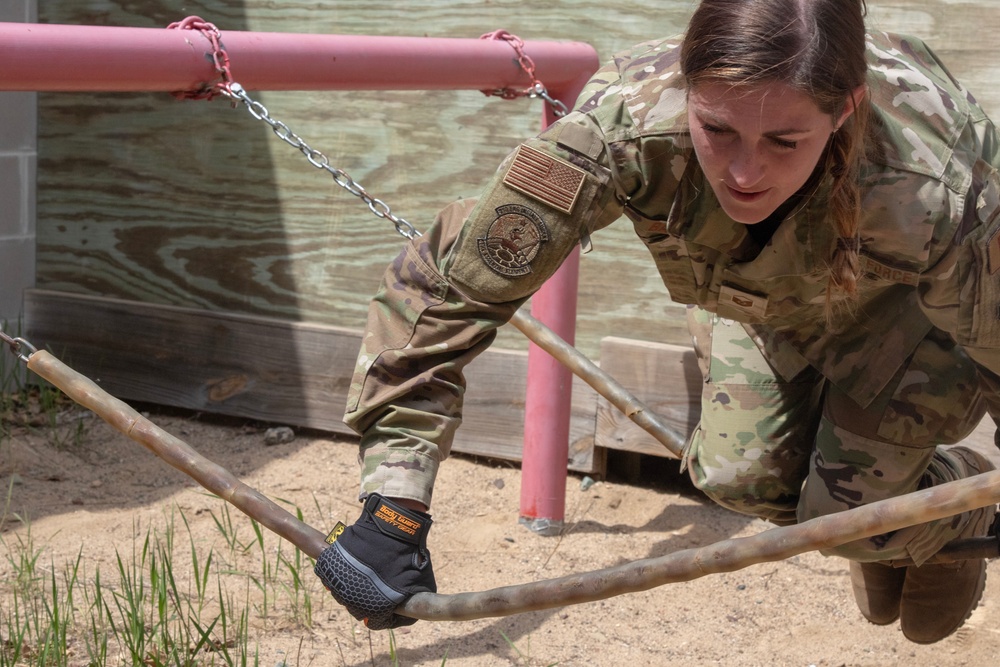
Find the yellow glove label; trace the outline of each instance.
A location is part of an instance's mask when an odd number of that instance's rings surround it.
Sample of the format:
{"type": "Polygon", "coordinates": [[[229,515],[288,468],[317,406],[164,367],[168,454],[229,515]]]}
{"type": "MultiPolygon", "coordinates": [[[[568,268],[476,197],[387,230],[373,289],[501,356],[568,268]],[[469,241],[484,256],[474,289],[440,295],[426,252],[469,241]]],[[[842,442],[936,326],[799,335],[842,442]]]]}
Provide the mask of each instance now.
{"type": "Polygon", "coordinates": [[[343,523],[338,521],[330,532],[325,539],[325,542],[329,544],[333,544],[337,539],[346,529],[346,525],[343,523]]]}

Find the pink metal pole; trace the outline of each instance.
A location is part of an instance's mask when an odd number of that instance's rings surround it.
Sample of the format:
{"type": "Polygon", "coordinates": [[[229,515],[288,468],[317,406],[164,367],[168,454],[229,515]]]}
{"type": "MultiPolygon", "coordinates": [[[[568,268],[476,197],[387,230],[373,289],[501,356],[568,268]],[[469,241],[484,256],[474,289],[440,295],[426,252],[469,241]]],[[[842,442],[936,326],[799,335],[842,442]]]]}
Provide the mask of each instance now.
{"type": "MultiPolygon", "coordinates": [[[[292,34],[223,31],[223,44],[229,56],[233,79],[249,90],[401,90],[526,88],[532,81],[517,63],[509,44],[499,40],[292,34]]],[[[0,23],[0,91],[198,91],[217,80],[217,73],[210,57],[211,44],[201,33],[191,30],[11,23],[0,23]]],[[[539,533],[559,532],[564,519],[572,379],[570,371],[532,343],[529,350],[520,518],[539,533]]],[[[571,42],[525,42],[524,51],[535,61],[537,79],[544,83],[552,97],[571,107],[599,61],[591,45],[571,42]]],[[[576,251],[532,299],[532,314],[566,341],[574,342],[579,255],[576,251]]],[[[546,126],[556,119],[547,104],[543,121],[546,126]]]]}
{"type": "MultiPolygon", "coordinates": [[[[572,372],[532,342],[529,347],[525,415],[525,427],[522,462],[520,506],[520,521],[536,533],[551,535],[561,532],[564,520],[571,404],[572,372]]],[[[556,272],[532,298],[531,313],[570,344],[574,344],[579,263],[578,247],[556,272]]]]}
{"type": "MultiPolygon", "coordinates": [[[[248,90],[419,90],[447,89],[480,90],[509,87],[526,88],[531,80],[519,66],[510,45],[502,40],[297,34],[229,31],[222,29],[222,42],[231,59],[233,78],[248,90]]],[[[195,91],[218,79],[210,57],[209,40],[193,30],[13,23],[0,23],[0,91],[195,91]]],[[[595,49],[581,42],[525,42],[525,51],[536,63],[536,76],[551,90],[578,89],[598,66],[595,49]]]]}
{"type": "MultiPolygon", "coordinates": [[[[562,531],[565,513],[565,499],[571,416],[572,372],[533,343],[529,343],[526,389],[525,426],[522,461],[520,505],[520,522],[538,534],[555,535],[562,531]]],[[[575,336],[579,267],[579,247],[570,255],[560,268],[531,299],[531,314],[570,344],[574,344],[575,336]]],[[[572,108],[585,80],[579,85],[551,96],[572,108]]],[[[542,125],[547,126],[556,120],[550,106],[546,104],[542,125]]]]}

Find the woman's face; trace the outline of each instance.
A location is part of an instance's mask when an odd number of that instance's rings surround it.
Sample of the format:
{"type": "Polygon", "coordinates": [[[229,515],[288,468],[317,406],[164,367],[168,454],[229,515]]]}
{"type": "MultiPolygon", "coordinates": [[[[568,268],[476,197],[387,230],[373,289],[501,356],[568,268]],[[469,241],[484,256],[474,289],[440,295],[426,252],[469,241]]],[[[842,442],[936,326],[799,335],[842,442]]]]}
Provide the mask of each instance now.
{"type": "Polygon", "coordinates": [[[765,219],[806,183],[823,153],[831,134],[851,112],[847,110],[840,119],[821,112],[810,97],[780,82],[763,83],[758,85],[735,87],[727,83],[712,82],[697,85],[688,93],[688,115],[693,142],[698,160],[723,209],[735,221],[746,224],[755,224],[765,219]]]}

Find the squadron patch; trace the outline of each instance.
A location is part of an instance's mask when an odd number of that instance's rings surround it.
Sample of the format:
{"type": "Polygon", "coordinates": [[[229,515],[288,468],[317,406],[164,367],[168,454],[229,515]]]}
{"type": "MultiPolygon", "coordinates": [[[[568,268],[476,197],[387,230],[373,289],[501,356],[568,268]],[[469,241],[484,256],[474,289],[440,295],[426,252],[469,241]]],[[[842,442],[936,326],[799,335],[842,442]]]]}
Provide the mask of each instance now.
{"type": "Polygon", "coordinates": [[[487,231],[486,237],[477,239],[477,244],[480,256],[489,268],[502,276],[515,277],[526,275],[531,272],[530,264],[539,252],[541,244],[549,240],[548,229],[539,215],[527,207],[515,204],[501,205],[495,209],[497,216],[487,231]]]}
{"type": "Polygon", "coordinates": [[[506,185],[542,203],[568,214],[572,211],[585,179],[585,172],[567,162],[521,144],[503,180],[506,185]]]}

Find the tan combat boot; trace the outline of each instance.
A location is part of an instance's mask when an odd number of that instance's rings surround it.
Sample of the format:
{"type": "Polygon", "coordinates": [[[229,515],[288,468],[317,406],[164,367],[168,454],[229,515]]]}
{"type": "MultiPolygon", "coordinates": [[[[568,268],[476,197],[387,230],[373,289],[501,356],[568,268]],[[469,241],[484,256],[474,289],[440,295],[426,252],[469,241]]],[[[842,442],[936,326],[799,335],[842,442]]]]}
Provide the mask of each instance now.
{"type": "MultiPolygon", "coordinates": [[[[900,623],[904,636],[912,642],[926,644],[937,642],[954,633],[969,617],[980,601],[986,582],[986,560],[972,559],[943,564],[925,564],[919,567],[908,567],[902,593],[900,623]]],[[[986,536],[994,519],[996,507],[988,507],[976,511],[960,538],[986,536]]],[[[993,470],[993,464],[978,454],[962,446],[949,450],[962,458],[969,468],[982,472],[993,470]]]]}
{"type": "Polygon", "coordinates": [[[897,568],[877,562],[867,563],[850,561],[850,576],[856,603],[862,614],[868,621],[876,625],[889,625],[900,617],[900,605],[907,568],[897,568]]]}

